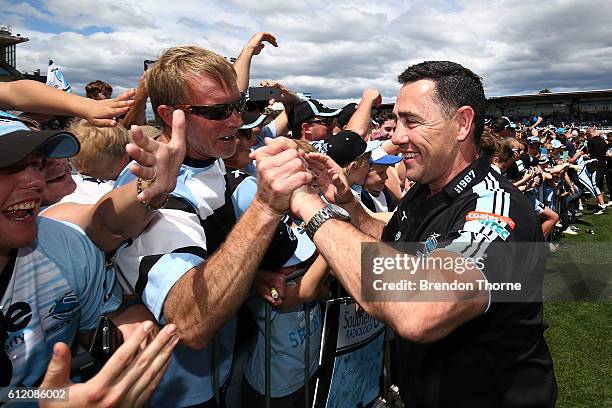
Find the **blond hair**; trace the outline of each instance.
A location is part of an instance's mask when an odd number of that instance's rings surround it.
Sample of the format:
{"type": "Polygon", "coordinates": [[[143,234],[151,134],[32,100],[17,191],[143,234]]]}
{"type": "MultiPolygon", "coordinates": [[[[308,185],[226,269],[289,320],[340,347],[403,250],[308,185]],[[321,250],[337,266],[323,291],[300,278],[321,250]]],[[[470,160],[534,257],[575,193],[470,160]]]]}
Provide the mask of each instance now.
{"type": "Polygon", "coordinates": [[[79,153],[70,159],[71,162],[77,172],[97,178],[107,180],[116,178],[120,170],[119,166],[126,160],[127,154],[125,150],[125,145],[131,141],[127,130],[119,124],[114,127],[95,127],[85,120],[80,120],[71,124],[69,131],[74,134],[79,141],[81,146],[79,153]]]}
{"type": "Polygon", "coordinates": [[[231,64],[222,56],[213,52],[195,45],[171,47],[164,51],[160,58],[146,71],[145,78],[147,88],[152,104],[156,119],[162,127],[167,127],[163,120],[158,116],[157,109],[160,105],[172,105],[188,103],[187,99],[190,79],[205,76],[215,81],[225,88],[235,85],[237,80],[236,72],[231,64]]]}

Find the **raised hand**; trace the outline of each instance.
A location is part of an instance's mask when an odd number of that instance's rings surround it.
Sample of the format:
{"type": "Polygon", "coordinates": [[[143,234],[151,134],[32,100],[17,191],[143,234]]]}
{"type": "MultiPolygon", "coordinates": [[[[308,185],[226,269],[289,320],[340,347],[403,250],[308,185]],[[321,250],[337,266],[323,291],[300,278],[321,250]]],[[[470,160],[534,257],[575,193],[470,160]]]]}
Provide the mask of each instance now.
{"type": "Polygon", "coordinates": [[[382,103],[382,97],[379,91],[375,89],[367,89],[363,91],[362,96],[362,101],[371,101],[374,108],[379,108],[382,103]]]}
{"type": "Polygon", "coordinates": [[[135,94],[135,89],[130,89],[113,99],[103,100],[99,101],[91,99],[83,98],[80,112],[78,112],[78,116],[85,119],[94,126],[99,127],[108,127],[117,126],[117,121],[113,119],[126,113],[134,103],[132,99],[135,94]]]}
{"type": "Polygon", "coordinates": [[[251,50],[252,55],[258,55],[265,46],[264,42],[267,42],[275,47],[279,47],[278,46],[276,39],[274,35],[268,32],[258,32],[253,35],[247,43],[244,48],[251,50]]]}
{"type": "Polygon", "coordinates": [[[281,83],[276,81],[270,80],[265,80],[260,82],[260,86],[265,87],[275,87],[279,89],[280,98],[278,100],[272,99],[269,100],[269,104],[273,104],[275,102],[280,102],[286,105],[292,105],[298,103],[300,100],[298,96],[294,93],[290,91],[281,83]]]}
{"type": "Polygon", "coordinates": [[[130,164],[130,171],[138,177],[142,178],[146,185],[142,192],[137,196],[138,200],[148,202],[157,197],[165,196],[174,190],[179,170],[186,154],[185,133],[185,119],[184,112],[178,109],[173,112],[172,129],[172,135],[169,143],[162,143],[146,137],[137,126],[132,126],[132,134],[134,143],[130,143],[125,147],[128,153],[138,164],[134,163],[130,164]]]}
{"type": "Polygon", "coordinates": [[[349,203],[353,199],[353,195],[348,180],[341,167],[328,156],[320,153],[311,153],[306,156],[306,160],[309,166],[310,171],[316,178],[315,184],[319,191],[329,202],[341,205],[349,203]]]}
{"type": "Polygon", "coordinates": [[[147,347],[141,351],[140,344],[149,338],[154,325],[151,321],[146,321],[116,351],[95,377],[85,383],[73,384],[70,380],[71,357],[70,350],[65,343],[55,343],[53,350],[53,356],[48,366],[41,388],[68,388],[68,401],[57,402],[39,401],[40,407],[100,407],[104,406],[131,407],[142,407],[159,383],[168,366],[172,352],[179,340],[176,334],[176,326],[172,324],[168,325],[153,339],[148,341],[147,347]]]}

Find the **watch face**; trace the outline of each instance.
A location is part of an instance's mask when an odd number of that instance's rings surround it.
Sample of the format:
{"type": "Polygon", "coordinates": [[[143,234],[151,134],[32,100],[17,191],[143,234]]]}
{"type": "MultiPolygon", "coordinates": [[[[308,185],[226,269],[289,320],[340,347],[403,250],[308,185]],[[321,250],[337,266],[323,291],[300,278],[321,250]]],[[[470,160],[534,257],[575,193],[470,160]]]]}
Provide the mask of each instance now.
{"type": "Polygon", "coordinates": [[[350,219],[350,216],[348,212],[343,208],[335,204],[330,204],[332,203],[328,204],[332,212],[338,215],[343,218],[348,219],[350,219]]]}

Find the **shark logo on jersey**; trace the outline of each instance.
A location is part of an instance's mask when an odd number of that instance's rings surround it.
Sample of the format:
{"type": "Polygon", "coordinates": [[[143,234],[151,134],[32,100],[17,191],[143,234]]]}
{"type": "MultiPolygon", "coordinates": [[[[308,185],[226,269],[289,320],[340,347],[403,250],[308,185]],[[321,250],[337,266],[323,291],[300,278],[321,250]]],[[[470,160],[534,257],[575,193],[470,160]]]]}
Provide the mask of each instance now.
{"type": "Polygon", "coordinates": [[[425,257],[429,254],[435,249],[436,249],[438,245],[438,241],[437,239],[441,235],[434,232],[428,237],[426,241],[422,242],[421,242],[424,246],[423,252],[417,251],[416,255],[421,257],[425,257]]]}
{"type": "Polygon", "coordinates": [[[48,317],[58,320],[65,320],[69,318],[74,310],[79,306],[78,300],[73,290],[64,294],[61,298],[56,300],[54,304],[50,308],[48,317]]]}

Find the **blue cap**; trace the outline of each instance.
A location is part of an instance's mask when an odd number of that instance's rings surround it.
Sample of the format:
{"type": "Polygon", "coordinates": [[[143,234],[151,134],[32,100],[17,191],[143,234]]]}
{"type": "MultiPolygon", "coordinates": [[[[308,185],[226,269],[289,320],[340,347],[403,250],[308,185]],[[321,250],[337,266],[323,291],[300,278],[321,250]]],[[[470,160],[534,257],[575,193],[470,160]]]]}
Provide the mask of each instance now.
{"type": "Polygon", "coordinates": [[[16,117],[0,110],[0,168],[11,166],[19,162],[35,152],[38,152],[44,156],[52,158],[65,158],[73,156],[79,152],[80,148],[80,144],[73,134],[65,131],[37,131],[31,130],[22,122],[16,117]]]}
{"type": "Polygon", "coordinates": [[[395,155],[389,155],[382,147],[382,141],[371,141],[367,143],[368,145],[368,149],[371,153],[369,161],[370,164],[393,165],[397,163],[403,159],[399,156],[395,155]]]}
{"type": "Polygon", "coordinates": [[[557,134],[565,134],[565,128],[559,127],[561,128],[557,128],[556,131],[557,134]]]}

